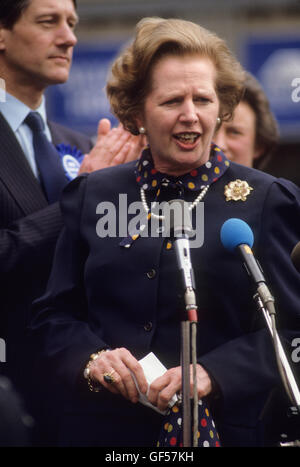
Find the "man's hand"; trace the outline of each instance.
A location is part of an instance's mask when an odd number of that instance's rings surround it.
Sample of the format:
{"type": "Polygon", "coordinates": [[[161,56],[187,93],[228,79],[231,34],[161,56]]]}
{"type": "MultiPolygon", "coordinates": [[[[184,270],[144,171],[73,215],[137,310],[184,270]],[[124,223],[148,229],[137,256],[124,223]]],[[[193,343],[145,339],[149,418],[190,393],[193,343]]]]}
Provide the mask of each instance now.
{"type": "Polygon", "coordinates": [[[111,129],[111,125],[109,119],[101,119],[98,126],[97,139],[94,147],[89,154],[86,154],[79,170],[79,174],[93,171],[108,167],[117,165],[138,159],[142,151],[146,145],[146,140],[144,136],[135,136],[125,130],[121,124],[116,128],[111,129]]]}

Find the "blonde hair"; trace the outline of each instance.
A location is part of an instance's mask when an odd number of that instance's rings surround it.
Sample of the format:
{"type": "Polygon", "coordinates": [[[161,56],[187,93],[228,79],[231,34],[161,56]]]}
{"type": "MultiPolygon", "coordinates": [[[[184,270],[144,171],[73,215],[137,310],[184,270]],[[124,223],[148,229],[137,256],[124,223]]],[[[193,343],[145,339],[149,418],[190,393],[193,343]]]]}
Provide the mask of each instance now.
{"type": "Polygon", "coordinates": [[[215,87],[220,103],[220,116],[223,121],[231,118],[235,107],[241,99],[243,92],[244,73],[241,66],[222,39],[212,32],[192,22],[178,19],[143,18],[136,26],[136,34],[133,41],[113,63],[110,76],[106,88],[112,111],[115,115],[131,133],[138,134],[136,119],[142,112],[145,99],[151,89],[151,72],[155,63],[164,56],[171,55],[181,56],[186,55],[196,55],[210,59],[216,68],[216,80],[215,87]]]}

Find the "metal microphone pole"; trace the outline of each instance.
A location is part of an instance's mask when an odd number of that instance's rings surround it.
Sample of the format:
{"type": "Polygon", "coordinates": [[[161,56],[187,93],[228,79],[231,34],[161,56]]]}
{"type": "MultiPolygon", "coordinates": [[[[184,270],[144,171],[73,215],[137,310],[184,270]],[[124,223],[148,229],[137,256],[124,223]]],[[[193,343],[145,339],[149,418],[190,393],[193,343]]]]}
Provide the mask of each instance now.
{"type": "MultiPolygon", "coordinates": [[[[184,297],[185,301],[185,318],[181,323],[181,335],[182,381],[182,396],[183,418],[183,446],[188,447],[192,446],[191,439],[191,409],[190,386],[190,380],[191,348],[192,352],[193,373],[194,389],[196,386],[195,366],[197,362],[196,355],[196,337],[197,315],[197,308],[195,295],[193,285],[193,275],[190,267],[189,250],[189,241],[188,238],[175,242],[176,253],[179,263],[183,267],[184,283],[186,284],[184,297]],[[191,337],[191,330],[192,332],[192,340],[191,337]]],[[[198,408],[198,395],[196,390],[193,395],[194,403],[194,410],[198,408]]],[[[194,424],[196,427],[196,422],[194,419],[194,424]]],[[[194,416],[195,419],[195,411],[194,416]]]]}
{"type": "Polygon", "coordinates": [[[196,379],[196,366],[197,362],[196,347],[197,311],[193,272],[190,258],[189,237],[193,231],[187,203],[182,200],[175,200],[168,203],[172,206],[173,203],[177,203],[180,208],[177,216],[173,214],[171,221],[171,229],[174,233],[175,243],[175,249],[179,268],[181,272],[185,291],[184,297],[185,301],[185,318],[181,323],[181,355],[182,377],[182,391],[183,431],[183,446],[188,447],[192,446],[191,437],[191,413],[190,380],[191,348],[192,350],[192,360],[194,389],[193,393],[194,405],[194,420],[193,445],[197,447],[197,440],[196,436],[198,427],[198,399],[196,379]],[[192,340],[191,337],[191,329],[192,331],[192,340]]]}
{"type": "Polygon", "coordinates": [[[271,315],[269,311],[267,311],[263,305],[262,301],[258,294],[254,294],[254,298],[260,311],[262,311],[264,317],[271,336],[273,340],[277,360],[281,377],[283,381],[284,386],[288,396],[291,401],[297,409],[298,413],[300,413],[300,393],[295,379],[289,363],[282,345],[275,325],[275,317],[271,315]]]}

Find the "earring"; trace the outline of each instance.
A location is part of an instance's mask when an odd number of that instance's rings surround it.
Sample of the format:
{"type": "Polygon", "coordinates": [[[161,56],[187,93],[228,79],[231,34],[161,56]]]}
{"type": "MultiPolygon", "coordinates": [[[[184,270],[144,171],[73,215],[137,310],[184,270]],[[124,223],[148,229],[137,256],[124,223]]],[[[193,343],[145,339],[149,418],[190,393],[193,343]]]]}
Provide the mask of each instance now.
{"type": "Polygon", "coordinates": [[[139,133],[142,134],[146,134],[146,129],[145,128],[141,126],[140,128],[139,126],[139,133]]]}
{"type": "Polygon", "coordinates": [[[221,118],[219,117],[218,116],[216,120],[218,126],[219,125],[221,124],[221,118]]]}

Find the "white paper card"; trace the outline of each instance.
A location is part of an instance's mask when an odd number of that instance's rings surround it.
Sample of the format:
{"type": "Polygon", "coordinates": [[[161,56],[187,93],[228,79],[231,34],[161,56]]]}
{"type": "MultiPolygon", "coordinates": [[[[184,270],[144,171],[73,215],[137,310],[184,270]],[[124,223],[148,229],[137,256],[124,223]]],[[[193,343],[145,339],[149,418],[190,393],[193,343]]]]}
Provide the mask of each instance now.
{"type": "MultiPolygon", "coordinates": [[[[152,351],[150,353],[140,360],[139,361],[143,369],[146,379],[148,383],[148,388],[155,379],[164,374],[167,370],[166,368],[155,355],[152,351]]],[[[142,394],[139,389],[137,383],[136,384],[137,388],[139,392],[139,399],[141,403],[150,407],[156,411],[162,414],[166,414],[168,410],[162,411],[153,405],[148,401],[147,394],[142,394]]],[[[177,398],[176,393],[168,404],[170,408],[177,402],[177,398]]],[[[136,381],[134,377],[135,383],[136,381]]]]}

